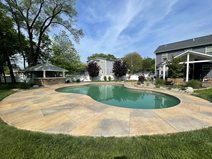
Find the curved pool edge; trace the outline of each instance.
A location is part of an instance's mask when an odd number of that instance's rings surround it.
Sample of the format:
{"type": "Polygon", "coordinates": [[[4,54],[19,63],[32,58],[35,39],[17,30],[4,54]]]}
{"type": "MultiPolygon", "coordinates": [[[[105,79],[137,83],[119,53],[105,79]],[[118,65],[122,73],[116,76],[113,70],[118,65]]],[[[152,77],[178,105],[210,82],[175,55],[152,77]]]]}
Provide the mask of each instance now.
{"type": "Polygon", "coordinates": [[[59,87],[55,89],[56,92],[68,94],[69,93],[73,94],[84,95],[90,98],[96,102],[109,106],[124,108],[129,109],[136,109],[145,110],[164,109],[168,109],[174,107],[179,106],[181,102],[180,98],[176,97],[176,96],[171,94],[167,92],[165,92],[165,93],[159,90],[155,90],[145,87],[144,86],[141,90],[139,87],[132,86],[130,87],[125,83],[103,82],[91,82],[89,83],[82,83],[79,85],[74,85],[62,87],[59,87]],[[90,96],[86,94],[81,93],[77,93],[69,92],[58,91],[59,89],[70,88],[75,87],[86,86],[88,85],[109,85],[122,86],[126,88],[127,89],[140,90],[142,92],[150,92],[152,94],[156,93],[168,96],[173,98],[178,101],[178,104],[171,106],[159,108],[141,108],[127,107],[114,105],[98,101],[99,100],[96,100],[90,96]]]}
{"type": "MultiPolygon", "coordinates": [[[[38,89],[22,91],[7,97],[2,101],[0,103],[0,117],[10,125],[21,129],[42,132],[52,134],[66,134],[74,136],[91,136],[95,137],[102,136],[109,137],[113,136],[120,137],[129,136],[127,137],[145,135],[167,134],[188,131],[211,127],[212,125],[212,117],[207,114],[212,113],[212,103],[200,98],[187,94],[182,94],[178,92],[170,92],[177,96],[181,101],[180,106],[171,107],[169,108],[149,110],[136,110],[136,112],[130,109],[118,107],[105,107],[104,104],[99,103],[85,95],[77,95],[77,96],[70,94],[61,94],[55,91],[56,88],[68,86],[67,84],[61,84],[38,89]],[[52,111],[58,110],[54,114],[48,115],[43,114],[42,109],[47,109],[52,111]],[[23,109],[23,105],[27,106],[27,109],[23,109]],[[67,109],[66,105],[68,105],[72,108],[67,109]],[[63,128],[63,123],[66,123],[64,130],[63,128]],[[107,125],[108,128],[104,127],[107,125]]],[[[70,87],[73,84],[69,84],[70,87]]]]}

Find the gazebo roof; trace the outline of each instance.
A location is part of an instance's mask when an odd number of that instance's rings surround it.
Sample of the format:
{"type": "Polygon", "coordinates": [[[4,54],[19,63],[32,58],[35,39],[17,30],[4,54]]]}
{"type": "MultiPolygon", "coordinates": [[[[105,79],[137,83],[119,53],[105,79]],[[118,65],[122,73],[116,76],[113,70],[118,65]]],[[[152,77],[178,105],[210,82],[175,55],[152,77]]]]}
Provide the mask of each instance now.
{"type": "Polygon", "coordinates": [[[27,72],[43,71],[52,71],[63,72],[63,71],[67,72],[67,70],[57,66],[53,65],[49,63],[45,63],[43,64],[39,64],[35,66],[30,67],[25,70],[27,72]]]}

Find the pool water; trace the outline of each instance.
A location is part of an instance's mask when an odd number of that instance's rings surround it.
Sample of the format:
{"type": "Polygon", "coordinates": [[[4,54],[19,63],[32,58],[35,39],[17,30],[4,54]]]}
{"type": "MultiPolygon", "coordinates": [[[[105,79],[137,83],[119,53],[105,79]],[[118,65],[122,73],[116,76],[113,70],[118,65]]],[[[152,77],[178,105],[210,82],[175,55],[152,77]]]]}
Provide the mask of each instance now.
{"type": "Polygon", "coordinates": [[[148,91],[144,91],[133,89],[127,88],[121,85],[97,85],[89,84],[91,85],[87,85],[72,87],[66,87],[57,89],[58,92],[71,93],[84,94],[89,96],[95,100],[102,103],[114,106],[129,108],[142,109],[155,109],[166,108],[174,106],[180,103],[179,99],[175,97],[161,93],[152,92],[148,91]]]}

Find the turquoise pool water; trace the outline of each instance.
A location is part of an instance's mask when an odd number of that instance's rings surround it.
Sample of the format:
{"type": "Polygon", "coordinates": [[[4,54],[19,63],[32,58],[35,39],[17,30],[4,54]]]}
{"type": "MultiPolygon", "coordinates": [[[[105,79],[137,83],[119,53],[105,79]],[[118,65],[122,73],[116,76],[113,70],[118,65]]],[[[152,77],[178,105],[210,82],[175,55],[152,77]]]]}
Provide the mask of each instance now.
{"type": "Polygon", "coordinates": [[[84,94],[89,96],[95,100],[99,102],[114,106],[129,108],[142,109],[155,109],[166,108],[174,106],[180,103],[180,101],[178,98],[161,93],[152,92],[133,89],[127,88],[121,85],[97,85],[89,84],[91,85],[86,85],[74,87],[66,87],[57,89],[58,92],[71,93],[84,94]]]}

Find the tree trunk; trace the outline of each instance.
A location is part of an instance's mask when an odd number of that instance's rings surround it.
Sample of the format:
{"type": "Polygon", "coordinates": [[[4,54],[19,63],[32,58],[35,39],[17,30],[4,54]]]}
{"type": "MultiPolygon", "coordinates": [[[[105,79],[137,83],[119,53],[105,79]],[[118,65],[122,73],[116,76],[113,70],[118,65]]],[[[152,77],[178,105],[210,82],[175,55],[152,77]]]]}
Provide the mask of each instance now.
{"type": "Polygon", "coordinates": [[[34,66],[36,60],[35,57],[34,45],[33,40],[33,35],[29,29],[28,32],[29,36],[30,50],[30,54],[28,58],[28,65],[31,66],[29,67],[34,66]]]}
{"type": "Polygon", "coordinates": [[[3,70],[2,74],[3,73],[4,82],[6,85],[7,82],[4,70],[3,70]]]}
{"type": "Polygon", "coordinates": [[[8,55],[8,53],[6,53],[6,58],[8,67],[10,71],[11,82],[14,83],[16,83],[16,81],[13,71],[12,65],[10,59],[8,55]]]}
{"type": "Polygon", "coordinates": [[[23,59],[24,71],[26,68],[26,59],[24,54],[22,54],[23,58],[23,59]]]}
{"type": "Polygon", "coordinates": [[[20,51],[23,57],[23,61],[24,69],[26,68],[25,61],[26,63],[25,54],[24,56],[24,51],[23,47],[24,47],[22,43],[21,34],[19,21],[17,19],[16,22],[18,30],[18,36],[19,42],[19,46],[21,50],[22,51],[20,51]]]}

